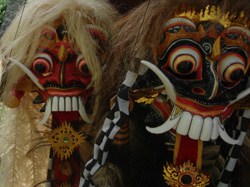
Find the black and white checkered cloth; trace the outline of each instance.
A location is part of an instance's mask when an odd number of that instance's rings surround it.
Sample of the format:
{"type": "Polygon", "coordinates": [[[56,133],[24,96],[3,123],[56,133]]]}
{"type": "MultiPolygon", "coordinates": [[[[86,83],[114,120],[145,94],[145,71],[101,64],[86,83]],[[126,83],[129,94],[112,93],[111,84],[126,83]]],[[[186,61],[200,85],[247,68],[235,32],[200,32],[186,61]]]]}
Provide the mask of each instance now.
{"type": "Polygon", "coordinates": [[[94,148],[94,157],[86,164],[85,169],[81,178],[79,186],[84,187],[94,186],[93,182],[92,182],[91,178],[104,163],[105,163],[108,156],[109,148],[116,134],[120,129],[123,124],[125,123],[128,118],[129,112],[129,90],[134,84],[138,76],[139,75],[143,75],[147,69],[142,64],[139,69],[139,74],[129,71],[127,72],[126,77],[124,81],[118,90],[117,99],[113,106],[112,106],[111,110],[109,114],[106,118],[104,122],[102,130],[95,143],[94,148]]]}
{"type": "Polygon", "coordinates": [[[228,187],[228,185],[231,179],[232,174],[236,164],[238,158],[240,153],[240,150],[243,144],[250,121],[250,110],[239,111],[238,122],[236,129],[240,132],[240,133],[238,137],[239,141],[238,144],[237,144],[233,146],[232,147],[229,152],[227,161],[224,169],[221,175],[221,178],[219,183],[217,187],[228,187]]]}

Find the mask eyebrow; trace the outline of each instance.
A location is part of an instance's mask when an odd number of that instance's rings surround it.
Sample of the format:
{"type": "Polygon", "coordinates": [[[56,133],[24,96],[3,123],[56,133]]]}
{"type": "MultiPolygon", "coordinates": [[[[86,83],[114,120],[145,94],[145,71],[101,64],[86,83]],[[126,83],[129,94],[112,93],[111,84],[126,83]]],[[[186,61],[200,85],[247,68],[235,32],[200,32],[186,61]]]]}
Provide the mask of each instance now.
{"type": "Polygon", "coordinates": [[[250,38],[250,31],[247,29],[242,27],[236,26],[231,26],[233,27],[229,27],[225,29],[225,33],[228,34],[232,33],[239,34],[239,35],[247,37],[249,40],[250,38]]]}
{"type": "Polygon", "coordinates": [[[194,29],[196,29],[196,24],[190,20],[186,18],[173,18],[169,20],[163,25],[164,29],[166,29],[176,26],[188,26],[194,29]]]}

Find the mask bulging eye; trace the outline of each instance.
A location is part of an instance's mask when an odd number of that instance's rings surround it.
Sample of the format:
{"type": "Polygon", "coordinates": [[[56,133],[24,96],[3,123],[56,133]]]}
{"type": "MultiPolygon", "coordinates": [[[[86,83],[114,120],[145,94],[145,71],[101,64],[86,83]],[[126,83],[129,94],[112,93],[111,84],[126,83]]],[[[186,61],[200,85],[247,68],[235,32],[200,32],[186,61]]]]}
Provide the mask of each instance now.
{"type": "Polygon", "coordinates": [[[242,58],[239,54],[233,53],[228,53],[219,61],[218,68],[218,72],[220,77],[222,81],[227,83],[231,83],[231,84],[239,82],[244,76],[245,70],[245,65],[246,63],[243,57],[242,58]]]}
{"type": "Polygon", "coordinates": [[[77,66],[77,67],[79,71],[83,77],[89,77],[90,75],[89,68],[88,68],[86,60],[84,60],[82,56],[79,56],[77,59],[77,64],[76,62],[77,66]]]}
{"type": "Polygon", "coordinates": [[[174,70],[177,73],[185,75],[185,74],[189,74],[193,72],[196,66],[196,62],[194,58],[192,56],[188,55],[183,55],[178,57],[177,57],[174,62],[173,64],[174,70]]]}
{"type": "Polygon", "coordinates": [[[43,54],[38,54],[35,59],[32,66],[34,72],[35,72],[44,76],[48,75],[51,71],[53,67],[53,63],[51,58],[48,54],[42,53],[43,54]]]}
{"type": "Polygon", "coordinates": [[[180,75],[188,75],[196,71],[201,62],[202,57],[201,56],[200,51],[195,48],[191,46],[180,46],[176,48],[170,53],[168,60],[171,68],[175,73],[176,73],[180,75]]]}

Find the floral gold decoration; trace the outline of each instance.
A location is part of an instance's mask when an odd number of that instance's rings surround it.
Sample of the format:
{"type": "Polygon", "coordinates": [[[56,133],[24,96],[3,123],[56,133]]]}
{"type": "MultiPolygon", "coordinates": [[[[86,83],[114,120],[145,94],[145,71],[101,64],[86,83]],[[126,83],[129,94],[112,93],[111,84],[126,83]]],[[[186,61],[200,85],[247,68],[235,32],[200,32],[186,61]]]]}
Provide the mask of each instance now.
{"type": "Polygon", "coordinates": [[[85,137],[80,133],[75,131],[71,126],[69,123],[65,122],[63,124],[57,128],[53,129],[48,136],[48,142],[51,143],[53,149],[56,155],[62,160],[69,158],[73,152],[75,148],[76,148],[85,141],[85,137]]]}
{"type": "Polygon", "coordinates": [[[238,13],[239,14],[232,14],[228,12],[229,13],[222,13],[221,8],[213,5],[209,6],[209,4],[205,9],[199,10],[201,11],[196,11],[194,7],[188,6],[187,7],[184,3],[180,8],[176,10],[175,15],[175,17],[185,17],[196,22],[216,20],[217,21],[225,27],[234,26],[242,26],[248,28],[250,25],[250,20],[243,11],[238,13]]]}
{"type": "Polygon", "coordinates": [[[164,166],[163,175],[165,181],[169,186],[174,187],[205,187],[209,185],[210,181],[210,176],[209,176],[204,173],[198,171],[193,165],[194,164],[189,161],[188,161],[179,166],[174,166],[170,164],[166,164],[166,166],[164,166]]]}
{"type": "Polygon", "coordinates": [[[164,89],[160,88],[161,89],[143,89],[130,91],[130,98],[134,100],[137,103],[151,104],[155,99],[164,89]]]}

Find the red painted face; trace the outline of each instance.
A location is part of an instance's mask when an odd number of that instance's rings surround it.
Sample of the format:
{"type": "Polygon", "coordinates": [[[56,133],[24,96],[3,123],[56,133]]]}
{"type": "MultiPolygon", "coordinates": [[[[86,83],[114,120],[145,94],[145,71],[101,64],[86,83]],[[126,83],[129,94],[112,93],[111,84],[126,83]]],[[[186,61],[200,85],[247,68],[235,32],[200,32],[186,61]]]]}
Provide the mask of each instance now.
{"type": "Polygon", "coordinates": [[[36,56],[32,65],[31,69],[38,79],[40,83],[45,89],[44,91],[40,90],[39,92],[43,97],[46,100],[51,97],[57,96],[60,97],[77,97],[81,96],[84,102],[88,99],[93,89],[89,87],[91,80],[91,75],[88,68],[87,63],[83,56],[73,49],[70,43],[67,38],[67,34],[60,30],[56,32],[55,30],[50,29],[46,29],[43,34],[42,40],[46,40],[39,48],[36,56]]]}

